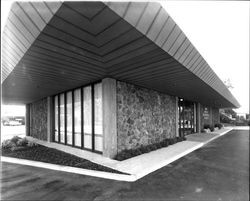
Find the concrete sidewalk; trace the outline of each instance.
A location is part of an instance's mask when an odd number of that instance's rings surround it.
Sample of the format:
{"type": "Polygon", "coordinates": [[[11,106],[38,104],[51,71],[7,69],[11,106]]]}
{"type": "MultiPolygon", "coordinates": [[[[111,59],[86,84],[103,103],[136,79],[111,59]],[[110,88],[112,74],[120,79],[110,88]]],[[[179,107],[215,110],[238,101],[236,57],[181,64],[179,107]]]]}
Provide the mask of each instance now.
{"type": "Polygon", "coordinates": [[[234,128],[224,128],[210,133],[206,133],[192,134],[187,136],[187,141],[180,142],[170,146],[144,154],[122,161],[117,163],[113,168],[123,172],[126,172],[136,176],[137,180],[138,179],[156,170],[161,168],[178,159],[186,155],[203,146],[213,140],[227,133],[234,128]]]}
{"type": "MultiPolygon", "coordinates": [[[[188,140],[179,143],[144,154],[122,161],[118,161],[107,158],[97,154],[66,146],[55,143],[46,142],[34,138],[28,137],[30,141],[31,140],[39,144],[60,150],[71,154],[91,161],[98,164],[123,172],[130,174],[131,175],[126,175],[120,176],[117,174],[112,175],[112,173],[101,172],[95,171],[87,171],[83,169],[79,168],[71,168],[66,166],[62,167],[56,167],[56,171],[57,170],[81,174],[89,173],[87,175],[105,178],[117,180],[130,181],[135,181],[145,176],[150,173],[163,167],[203,146],[213,140],[227,133],[233,129],[232,127],[226,127],[211,133],[205,133],[193,134],[186,136],[188,140]],[[74,169],[79,169],[77,171],[74,169]]],[[[17,159],[15,160],[21,160],[17,163],[22,164],[22,159],[17,159]]],[[[25,165],[32,165],[32,161],[28,161],[30,162],[25,165]]],[[[9,162],[14,159],[5,159],[9,162]]],[[[42,167],[46,168],[46,164],[42,167]]],[[[53,169],[53,164],[50,169],[53,169]]]]}

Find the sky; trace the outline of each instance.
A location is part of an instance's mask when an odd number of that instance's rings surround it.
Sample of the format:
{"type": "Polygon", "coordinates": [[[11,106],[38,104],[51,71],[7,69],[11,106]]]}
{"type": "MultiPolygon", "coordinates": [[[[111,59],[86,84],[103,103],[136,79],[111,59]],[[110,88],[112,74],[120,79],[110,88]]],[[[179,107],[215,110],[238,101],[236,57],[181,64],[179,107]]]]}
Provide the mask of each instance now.
{"type": "Polygon", "coordinates": [[[246,1],[164,1],[160,1],[165,9],[183,31],[210,66],[223,82],[224,81],[229,79],[233,87],[230,91],[235,97],[241,105],[241,108],[234,110],[239,113],[249,113],[249,22],[249,18],[250,2],[246,1]]]}
{"type": "MultiPolygon", "coordinates": [[[[249,18],[250,2],[246,1],[159,1],[165,9],[188,37],[193,44],[217,75],[224,81],[229,79],[233,87],[230,91],[236,98],[240,104],[241,108],[234,110],[238,113],[249,113],[249,22],[250,24],[249,18]]],[[[1,0],[1,34],[11,6],[11,0],[1,0]]]]}

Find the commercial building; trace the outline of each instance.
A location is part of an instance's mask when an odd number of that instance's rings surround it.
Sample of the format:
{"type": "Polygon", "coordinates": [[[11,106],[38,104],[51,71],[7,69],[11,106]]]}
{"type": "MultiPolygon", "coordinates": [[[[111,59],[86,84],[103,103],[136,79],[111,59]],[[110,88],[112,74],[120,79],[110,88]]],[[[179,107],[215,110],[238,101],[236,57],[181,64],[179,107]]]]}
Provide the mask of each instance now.
{"type": "Polygon", "coordinates": [[[59,143],[99,153],[112,158],[120,151],[158,142],[164,139],[200,132],[204,124],[214,125],[219,122],[219,108],[234,108],[240,105],[178,26],[159,3],[149,2],[16,2],[12,6],[3,34],[2,53],[2,93],[3,103],[12,104],[26,104],[26,127],[27,135],[43,140],[59,143]]]}

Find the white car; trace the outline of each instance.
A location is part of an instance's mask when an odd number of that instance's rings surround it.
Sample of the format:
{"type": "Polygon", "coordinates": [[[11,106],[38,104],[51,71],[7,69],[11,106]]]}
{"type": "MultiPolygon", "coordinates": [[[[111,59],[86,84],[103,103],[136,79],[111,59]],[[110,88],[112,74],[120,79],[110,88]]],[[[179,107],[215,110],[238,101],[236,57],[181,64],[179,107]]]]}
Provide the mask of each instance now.
{"type": "Polygon", "coordinates": [[[22,124],[18,121],[9,121],[7,125],[12,126],[18,126],[22,124]]]}

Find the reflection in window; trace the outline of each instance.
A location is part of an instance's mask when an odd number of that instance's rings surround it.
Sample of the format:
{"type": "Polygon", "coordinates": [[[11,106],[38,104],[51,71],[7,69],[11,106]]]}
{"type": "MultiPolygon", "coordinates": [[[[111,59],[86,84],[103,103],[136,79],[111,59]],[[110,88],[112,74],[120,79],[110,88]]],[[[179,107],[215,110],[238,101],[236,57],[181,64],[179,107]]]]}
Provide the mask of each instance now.
{"type": "Polygon", "coordinates": [[[92,148],[92,112],[91,95],[91,87],[89,86],[83,88],[83,99],[84,119],[84,147],[90,149],[92,148]]]}
{"type": "Polygon", "coordinates": [[[102,138],[103,130],[102,125],[103,127],[102,120],[102,85],[103,84],[99,83],[94,86],[94,106],[95,110],[94,111],[95,115],[94,117],[95,123],[94,121],[95,129],[94,127],[95,135],[95,150],[100,151],[104,150],[103,149],[103,147],[102,142],[103,142],[102,138]]]}
{"type": "Polygon", "coordinates": [[[66,107],[67,111],[66,112],[67,116],[66,120],[67,118],[67,144],[72,145],[72,92],[70,91],[71,92],[67,92],[67,103],[66,107]]]}
{"type": "Polygon", "coordinates": [[[82,90],[78,89],[74,91],[74,122],[75,127],[74,140],[75,146],[79,146],[80,148],[81,144],[81,95],[80,97],[81,93],[81,91],[82,90]]]}
{"type": "Polygon", "coordinates": [[[65,133],[65,115],[64,100],[64,94],[60,94],[60,142],[63,143],[65,142],[65,137],[64,139],[65,133]]]}
{"type": "Polygon", "coordinates": [[[55,118],[55,134],[54,139],[57,143],[58,141],[58,96],[55,96],[54,103],[55,118]]]}

